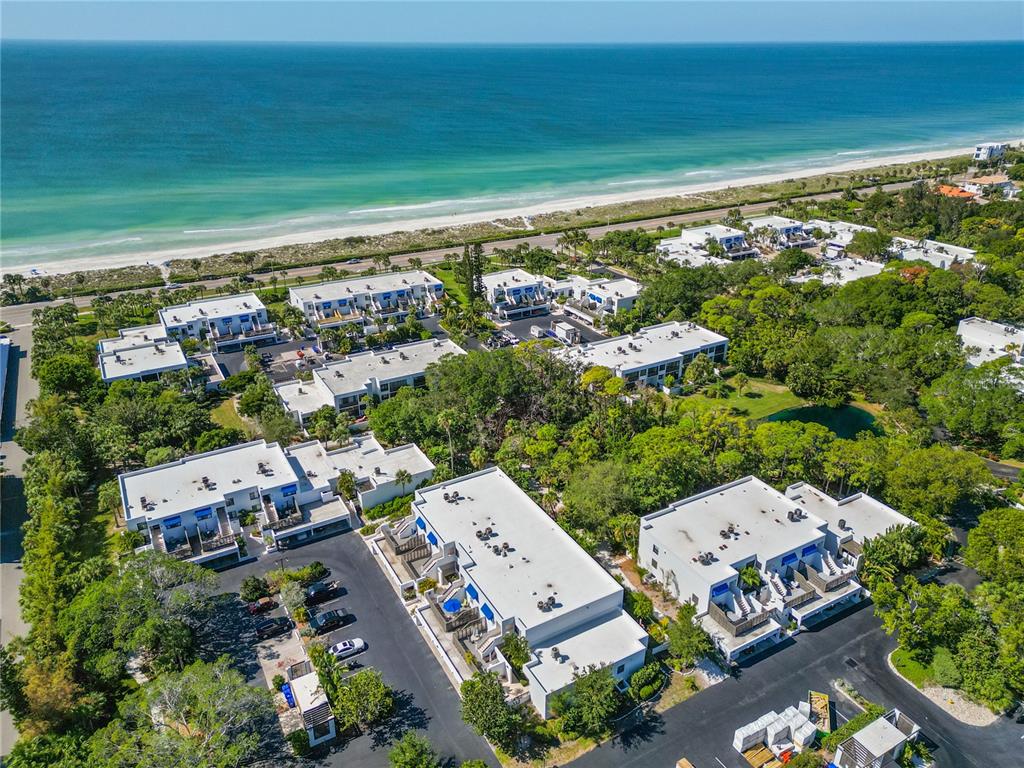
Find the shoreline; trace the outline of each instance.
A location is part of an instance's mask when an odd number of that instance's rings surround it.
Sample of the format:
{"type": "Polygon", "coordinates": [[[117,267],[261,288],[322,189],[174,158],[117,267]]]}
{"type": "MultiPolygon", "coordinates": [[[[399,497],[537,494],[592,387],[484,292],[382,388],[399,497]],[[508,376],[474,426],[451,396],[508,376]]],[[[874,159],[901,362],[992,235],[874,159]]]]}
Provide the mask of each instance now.
{"type": "MultiPolygon", "coordinates": [[[[51,276],[76,272],[138,266],[166,267],[166,263],[176,259],[206,258],[240,252],[310,244],[350,237],[369,236],[479,224],[504,220],[521,220],[527,226],[531,217],[604,206],[699,194],[833,174],[849,173],[911,163],[934,161],[973,153],[973,147],[940,149],[885,156],[866,156],[838,163],[715,181],[640,187],[625,185],[619,190],[592,195],[562,198],[518,207],[331,227],[257,238],[237,239],[216,243],[62,261],[38,262],[0,272],[14,272],[29,277],[51,276]]],[[[531,229],[522,229],[525,235],[535,230],[531,229]]]]}

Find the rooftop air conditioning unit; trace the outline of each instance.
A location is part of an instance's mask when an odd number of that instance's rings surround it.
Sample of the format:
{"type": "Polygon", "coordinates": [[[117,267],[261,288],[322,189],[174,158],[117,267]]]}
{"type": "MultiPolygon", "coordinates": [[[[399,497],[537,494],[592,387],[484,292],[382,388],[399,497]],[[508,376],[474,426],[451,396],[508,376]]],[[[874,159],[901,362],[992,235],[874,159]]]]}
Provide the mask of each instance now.
{"type": "Polygon", "coordinates": [[[846,524],[846,520],[841,518],[838,522],[838,527],[839,525],[840,530],[846,530],[847,526],[846,524]]]}

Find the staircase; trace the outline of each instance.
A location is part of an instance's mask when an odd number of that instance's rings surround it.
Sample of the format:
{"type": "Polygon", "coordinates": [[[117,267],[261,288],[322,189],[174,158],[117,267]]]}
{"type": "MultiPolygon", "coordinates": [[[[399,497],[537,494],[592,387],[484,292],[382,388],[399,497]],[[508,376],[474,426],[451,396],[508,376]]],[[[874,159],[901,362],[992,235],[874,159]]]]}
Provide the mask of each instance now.
{"type": "Polygon", "coordinates": [[[823,561],[825,565],[828,570],[830,576],[836,575],[839,569],[832,557],[827,551],[823,555],[823,561]]]}
{"type": "Polygon", "coordinates": [[[769,578],[771,585],[780,597],[785,597],[786,593],[786,589],[781,579],[777,573],[771,571],[769,578]]]}
{"type": "Polygon", "coordinates": [[[741,590],[735,590],[733,593],[735,601],[740,610],[741,615],[745,618],[751,611],[751,608],[746,598],[743,594],[741,590]]]}

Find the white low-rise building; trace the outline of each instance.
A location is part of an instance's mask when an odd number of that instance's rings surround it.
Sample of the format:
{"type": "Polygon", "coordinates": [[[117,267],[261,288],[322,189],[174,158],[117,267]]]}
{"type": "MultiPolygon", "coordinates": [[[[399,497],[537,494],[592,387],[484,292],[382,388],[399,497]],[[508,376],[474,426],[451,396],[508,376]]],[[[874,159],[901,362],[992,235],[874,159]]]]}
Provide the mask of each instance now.
{"type": "Polygon", "coordinates": [[[815,245],[815,239],[807,232],[807,225],[803,222],[793,219],[776,215],[766,215],[747,219],[746,223],[750,231],[758,241],[777,250],[783,250],[789,248],[807,248],[815,245]]]}
{"type": "Polygon", "coordinates": [[[899,526],[917,526],[916,522],[885,504],[863,493],[859,493],[837,500],[811,485],[803,482],[789,486],[786,490],[786,496],[799,504],[804,509],[827,524],[825,547],[833,556],[853,558],[859,569],[865,543],[899,526]]]}
{"type": "Polygon", "coordinates": [[[502,320],[514,320],[547,314],[550,310],[550,297],[544,276],[532,274],[523,269],[515,268],[497,272],[484,274],[482,278],[486,299],[495,317],[502,320]]]}
{"type": "Polygon", "coordinates": [[[360,507],[365,510],[409,493],[433,477],[435,466],[414,443],[388,449],[383,447],[371,433],[354,436],[350,445],[328,452],[327,459],[337,472],[347,471],[352,474],[360,507]],[[404,483],[399,482],[397,474],[403,470],[408,473],[409,479],[404,483]]]}
{"type": "Polygon", "coordinates": [[[876,228],[843,221],[830,221],[818,219],[812,219],[807,222],[806,227],[809,232],[819,231],[825,235],[822,251],[823,256],[830,259],[839,259],[846,257],[846,249],[857,232],[877,232],[876,228]]]}
{"type": "Polygon", "coordinates": [[[351,527],[354,520],[352,509],[333,491],[338,472],[331,474],[317,456],[324,451],[318,441],[284,448],[261,440],[187,457],[165,464],[122,474],[118,477],[127,528],[142,533],[146,542],[141,546],[214,567],[228,566],[239,561],[240,516],[252,511],[281,547],[351,527]]]}
{"type": "Polygon", "coordinates": [[[693,323],[673,321],[643,328],[636,333],[589,343],[552,352],[562,359],[587,369],[596,366],[604,366],[629,383],[641,383],[658,387],[664,386],[665,376],[672,375],[678,382],[687,365],[700,354],[705,354],[715,363],[725,363],[728,344],[727,338],[693,323]]]}
{"type": "Polygon", "coordinates": [[[658,252],[663,258],[680,263],[689,262],[689,266],[701,266],[701,263],[693,263],[693,259],[707,263],[714,263],[705,260],[721,258],[733,261],[759,256],[759,251],[747,242],[747,232],[720,224],[713,224],[700,227],[685,229],[676,237],[663,239],[658,246],[658,252]],[[712,241],[722,248],[720,254],[712,254],[709,245],[712,241]]]}
{"type": "Polygon", "coordinates": [[[432,606],[485,669],[493,670],[509,680],[515,680],[512,669],[500,652],[502,637],[515,632],[526,639],[532,656],[522,669],[532,703],[543,716],[549,716],[551,697],[574,683],[574,673],[584,674],[590,667],[608,667],[617,680],[624,681],[644,663],[649,635],[623,610],[623,588],[499,468],[492,468],[416,491],[409,519],[396,527],[384,526],[386,541],[407,547],[409,542],[423,546],[426,552],[418,571],[442,584],[430,598],[432,606]]]}
{"type": "Polygon", "coordinates": [[[404,386],[422,386],[425,382],[425,373],[428,366],[448,355],[460,355],[466,353],[449,339],[430,339],[396,346],[389,350],[373,350],[352,354],[312,370],[312,381],[295,380],[275,385],[274,389],[285,408],[302,424],[305,418],[325,406],[357,413],[362,413],[362,398],[366,396],[383,400],[389,398],[404,386]]]}
{"type": "Polygon", "coordinates": [[[99,340],[97,347],[100,353],[105,353],[142,345],[168,341],[167,333],[162,324],[149,325],[125,328],[119,330],[119,336],[114,338],[99,340]]]}
{"type": "Polygon", "coordinates": [[[959,186],[965,191],[977,195],[986,195],[990,189],[997,189],[1003,198],[1011,199],[1017,196],[1018,190],[1015,184],[1004,174],[993,174],[973,178],[964,182],[959,186]]]}
{"type": "Polygon", "coordinates": [[[302,311],[309,324],[323,328],[354,324],[364,327],[367,323],[400,322],[409,314],[420,316],[430,312],[444,294],[443,282],[421,269],[403,272],[390,272],[367,276],[362,276],[310,285],[297,286],[289,289],[289,303],[302,311]]]}
{"type": "Polygon", "coordinates": [[[838,768],[892,768],[902,764],[900,760],[908,742],[916,740],[921,732],[918,725],[898,709],[893,709],[864,727],[842,742],[837,748],[833,763],[838,768]]]}
{"type": "Polygon", "coordinates": [[[1024,331],[1011,325],[995,322],[977,317],[962,319],[958,324],[957,333],[963,348],[967,352],[968,364],[973,367],[1009,356],[1016,363],[1024,363],[1024,331]]]}
{"type": "Polygon", "coordinates": [[[973,249],[944,243],[928,239],[914,240],[898,237],[893,239],[893,249],[897,256],[906,261],[924,261],[939,269],[948,269],[955,265],[967,263],[974,260],[977,252],[973,249]]]}
{"type": "Polygon", "coordinates": [[[266,308],[260,299],[252,292],[243,294],[203,299],[180,305],[173,305],[160,310],[158,315],[167,337],[180,340],[186,338],[209,339],[217,350],[236,349],[246,344],[276,341],[277,335],[276,327],[270,323],[266,308]]]}
{"type": "Polygon", "coordinates": [[[559,280],[543,277],[549,295],[552,299],[560,297],[567,298],[562,308],[565,313],[591,324],[607,316],[631,310],[643,289],[641,284],[629,278],[599,279],[592,280],[578,275],[571,275],[559,280]]]}
{"type": "Polygon", "coordinates": [[[989,162],[1003,158],[1006,152],[1009,147],[1009,143],[993,142],[987,142],[976,145],[973,157],[974,161],[981,162],[989,162]]]}
{"type": "Polygon", "coordinates": [[[98,363],[102,380],[108,382],[125,379],[142,380],[154,379],[165,373],[188,369],[188,362],[179,342],[156,341],[139,344],[135,346],[122,346],[99,354],[98,363]]]}
{"type": "Polygon", "coordinates": [[[873,261],[848,257],[826,260],[812,268],[801,270],[792,278],[792,282],[803,283],[813,280],[818,280],[827,285],[841,285],[867,277],[871,277],[879,274],[885,269],[885,264],[873,261]]]}
{"type": "Polygon", "coordinates": [[[836,607],[861,598],[863,590],[855,580],[856,562],[842,552],[831,553],[827,547],[827,523],[796,502],[754,477],[747,477],[681,500],[641,519],[637,561],[677,599],[695,605],[698,619],[729,662],[779,641],[790,619],[800,625],[836,607]],[[740,573],[757,573],[760,586],[741,580],[740,573]]]}
{"type": "Polygon", "coordinates": [[[318,674],[308,660],[294,665],[289,671],[289,678],[283,691],[287,690],[286,700],[290,698],[301,717],[302,726],[306,730],[310,746],[314,747],[332,740],[336,735],[336,721],[328,699],[319,678],[318,674]]]}

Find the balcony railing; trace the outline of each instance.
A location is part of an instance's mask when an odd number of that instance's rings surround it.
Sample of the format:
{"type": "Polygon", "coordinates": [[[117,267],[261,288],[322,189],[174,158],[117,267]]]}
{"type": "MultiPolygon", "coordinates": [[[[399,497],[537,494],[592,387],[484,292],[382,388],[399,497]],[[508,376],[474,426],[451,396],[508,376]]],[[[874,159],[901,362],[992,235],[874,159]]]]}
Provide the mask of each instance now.
{"type": "Polygon", "coordinates": [[[234,546],[236,542],[233,535],[218,535],[208,538],[201,538],[200,543],[201,550],[205,553],[212,552],[227,547],[234,546]]]}
{"type": "Polygon", "coordinates": [[[794,576],[799,583],[808,583],[816,590],[823,595],[840,587],[845,585],[852,579],[854,574],[852,570],[843,571],[836,575],[828,578],[812,567],[807,566],[801,571],[794,571],[794,576]]]}
{"type": "Polygon", "coordinates": [[[726,611],[714,602],[712,600],[709,604],[709,613],[714,620],[734,637],[740,636],[768,622],[771,612],[767,610],[760,610],[742,619],[735,620],[729,617],[726,611]]]}

